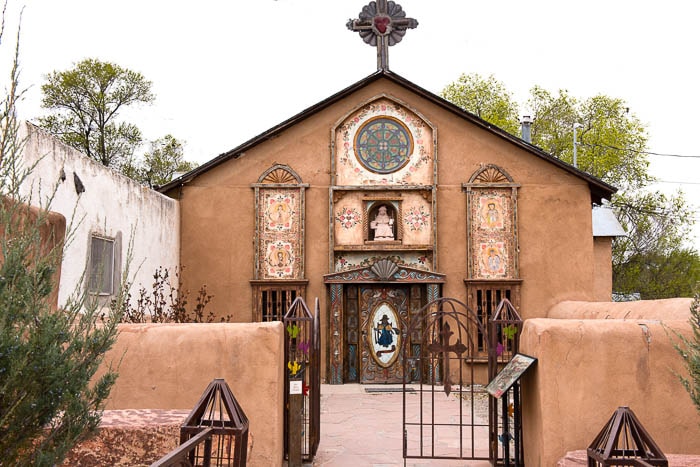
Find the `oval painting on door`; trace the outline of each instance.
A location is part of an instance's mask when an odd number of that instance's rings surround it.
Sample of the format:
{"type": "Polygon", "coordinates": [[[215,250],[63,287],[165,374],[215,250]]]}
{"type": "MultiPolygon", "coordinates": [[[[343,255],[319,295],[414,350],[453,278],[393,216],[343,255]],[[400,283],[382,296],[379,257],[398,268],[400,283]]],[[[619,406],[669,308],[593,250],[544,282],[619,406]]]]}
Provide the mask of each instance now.
{"type": "Polygon", "coordinates": [[[401,337],[400,321],[397,313],[389,303],[383,302],[378,305],[370,315],[372,332],[370,349],[375,360],[380,366],[385,368],[391,366],[397,358],[400,351],[401,337]]]}

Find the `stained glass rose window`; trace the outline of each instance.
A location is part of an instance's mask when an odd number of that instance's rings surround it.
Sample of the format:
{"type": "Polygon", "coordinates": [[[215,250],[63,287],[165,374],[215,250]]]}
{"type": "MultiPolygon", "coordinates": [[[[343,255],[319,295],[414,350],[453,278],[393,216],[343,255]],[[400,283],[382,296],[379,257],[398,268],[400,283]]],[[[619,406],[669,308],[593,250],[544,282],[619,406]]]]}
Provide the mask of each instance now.
{"type": "Polygon", "coordinates": [[[361,165],[372,172],[383,174],[395,172],[406,165],[413,150],[413,142],[409,130],[398,120],[388,117],[381,117],[367,121],[358,131],[355,138],[355,150],[357,158],[361,165]]]}

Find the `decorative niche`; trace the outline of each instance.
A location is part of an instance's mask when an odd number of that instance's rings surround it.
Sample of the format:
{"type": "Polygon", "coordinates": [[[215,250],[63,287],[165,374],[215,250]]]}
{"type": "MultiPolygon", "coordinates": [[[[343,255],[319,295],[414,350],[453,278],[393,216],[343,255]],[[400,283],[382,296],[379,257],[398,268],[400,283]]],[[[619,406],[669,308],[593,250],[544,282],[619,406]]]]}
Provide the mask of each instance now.
{"type": "Polygon", "coordinates": [[[366,244],[380,245],[385,244],[390,245],[397,244],[401,244],[403,237],[401,202],[401,198],[374,198],[364,200],[364,216],[363,220],[364,240],[366,244]]]}

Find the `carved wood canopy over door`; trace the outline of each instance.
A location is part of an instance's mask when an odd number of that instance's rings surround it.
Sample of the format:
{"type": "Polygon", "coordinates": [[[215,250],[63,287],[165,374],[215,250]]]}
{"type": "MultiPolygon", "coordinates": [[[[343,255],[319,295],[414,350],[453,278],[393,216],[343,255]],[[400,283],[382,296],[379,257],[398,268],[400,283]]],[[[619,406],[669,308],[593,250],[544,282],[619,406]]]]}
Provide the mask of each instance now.
{"type": "Polygon", "coordinates": [[[359,289],[359,320],[361,327],[360,358],[360,383],[403,383],[402,372],[403,365],[401,353],[401,347],[403,336],[408,322],[409,290],[408,286],[381,285],[361,285],[359,289]]]}

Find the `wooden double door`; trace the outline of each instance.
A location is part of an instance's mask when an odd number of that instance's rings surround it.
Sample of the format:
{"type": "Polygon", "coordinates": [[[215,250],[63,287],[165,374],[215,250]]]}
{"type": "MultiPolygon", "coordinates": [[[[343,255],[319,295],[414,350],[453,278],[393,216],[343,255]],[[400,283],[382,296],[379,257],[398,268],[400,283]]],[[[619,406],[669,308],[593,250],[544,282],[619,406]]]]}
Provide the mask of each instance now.
{"type": "Polygon", "coordinates": [[[345,381],[369,384],[385,384],[394,383],[399,384],[403,382],[403,366],[402,347],[404,339],[411,339],[406,334],[412,310],[420,310],[423,294],[421,285],[367,284],[359,284],[347,287],[346,292],[345,323],[345,334],[346,362],[345,381]]]}

